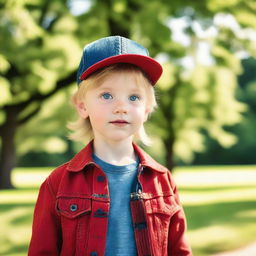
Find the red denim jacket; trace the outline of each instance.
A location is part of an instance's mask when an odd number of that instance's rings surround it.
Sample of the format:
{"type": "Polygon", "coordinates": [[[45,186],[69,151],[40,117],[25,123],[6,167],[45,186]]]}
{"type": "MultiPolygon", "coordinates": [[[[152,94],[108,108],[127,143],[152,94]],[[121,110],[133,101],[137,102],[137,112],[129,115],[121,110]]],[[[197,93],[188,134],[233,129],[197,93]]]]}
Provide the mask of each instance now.
{"type": "MultiPolygon", "coordinates": [[[[92,161],[92,141],[70,161],[54,170],[41,186],[35,208],[31,239],[28,256],[59,256],[104,256],[110,200],[107,179],[101,168],[92,161]]],[[[170,171],[155,161],[139,147],[133,143],[134,149],[140,159],[140,166],[138,172],[138,179],[143,191],[131,200],[131,208],[138,256],[150,255],[155,256],[191,256],[192,252],[185,238],[186,222],[183,210],[181,206],[177,190],[170,171]]]]}

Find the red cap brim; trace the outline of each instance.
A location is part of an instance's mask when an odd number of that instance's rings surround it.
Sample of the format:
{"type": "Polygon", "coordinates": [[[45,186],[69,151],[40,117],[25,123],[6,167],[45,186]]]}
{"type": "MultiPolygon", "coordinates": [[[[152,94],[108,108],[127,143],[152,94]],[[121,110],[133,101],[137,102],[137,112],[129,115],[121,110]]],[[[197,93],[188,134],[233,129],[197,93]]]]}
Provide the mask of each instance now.
{"type": "Polygon", "coordinates": [[[107,66],[118,63],[128,63],[136,65],[144,71],[154,86],[160,77],[163,71],[162,66],[156,61],[152,58],[150,57],[137,54],[122,54],[120,55],[110,57],[98,62],[90,67],[80,76],[80,80],[82,80],[86,79],[89,75],[98,70],[107,66]]]}

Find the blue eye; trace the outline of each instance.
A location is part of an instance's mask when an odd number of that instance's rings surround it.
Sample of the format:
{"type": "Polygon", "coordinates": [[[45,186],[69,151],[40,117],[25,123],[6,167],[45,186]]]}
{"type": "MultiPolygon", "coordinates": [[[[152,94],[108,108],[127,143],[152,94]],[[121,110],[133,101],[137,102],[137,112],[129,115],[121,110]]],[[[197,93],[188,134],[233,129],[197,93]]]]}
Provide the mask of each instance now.
{"type": "Polygon", "coordinates": [[[131,101],[135,101],[140,99],[140,97],[136,95],[133,95],[129,97],[131,101]]]}
{"type": "Polygon", "coordinates": [[[113,98],[110,93],[103,93],[101,96],[102,98],[107,99],[112,99],[113,98]]]}

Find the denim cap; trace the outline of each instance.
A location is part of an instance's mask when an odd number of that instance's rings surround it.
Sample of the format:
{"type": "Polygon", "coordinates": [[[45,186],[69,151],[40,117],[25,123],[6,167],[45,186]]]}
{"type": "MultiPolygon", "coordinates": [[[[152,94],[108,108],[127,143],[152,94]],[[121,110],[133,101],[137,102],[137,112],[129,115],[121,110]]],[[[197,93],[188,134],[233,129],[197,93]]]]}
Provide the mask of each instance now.
{"type": "Polygon", "coordinates": [[[107,66],[118,63],[126,63],[133,64],[137,66],[143,70],[153,85],[157,82],[160,77],[162,73],[162,66],[155,60],[149,56],[148,50],[141,45],[132,40],[124,37],[118,36],[110,36],[95,41],[85,46],[83,50],[83,53],[77,74],[77,82],[79,85],[81,81],[86,79],[89,75],[98,70],[107,66]]]}

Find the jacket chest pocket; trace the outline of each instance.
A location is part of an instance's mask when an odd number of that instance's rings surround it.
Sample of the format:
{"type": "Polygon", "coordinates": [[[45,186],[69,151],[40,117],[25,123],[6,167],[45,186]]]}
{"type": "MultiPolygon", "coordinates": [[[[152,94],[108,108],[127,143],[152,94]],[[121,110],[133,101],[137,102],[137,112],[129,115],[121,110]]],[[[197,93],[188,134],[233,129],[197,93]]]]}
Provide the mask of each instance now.
{"type": "Polygon", "coordinates": [[[78,198],[74,198],[62,197],[64,198],[59,198],[57,199],[56,208],[57,211],[60,215],[69,219],[74,219],[81,216],[85,214],[89,214],[91,211],[91,199],[78,198]]]}
{"type": "Polygon", "coordinates": [[[88,228],[91,216],[91,199],[84,198],[66,197],[61,197],[57,199],[56,206],[56,210],[60,217],[61,224],[62,242],[61,255],[77,255],[77,251],[79,247],[85,248],[85,242],[87,239],[89,231],[88,232],[89,228],[88,228]]]}
{"type": "Polygon", "coordinates": [[[149,228],[150,236],[152,240],[153,245],[154,255],[161,256],[168,255],[167,251],[168,249],[168,240],[169,228],[172,216],[182,208],[177,204],[175,200],[174,195],[168,195],[166,196],[161,196],[145,199],[145,210],[147,215],[147,219],[149,228]]]}
{"type": "Polygon", "coordinates": [[[159,196],[150,198],[145,200],[145,204],[146,212],[149,214],[160,214],[165,215],[168,217],[172,216],[180,207],[176,202],[174,196],[175,195],[169,195],[167,196],[159,196]]]}

